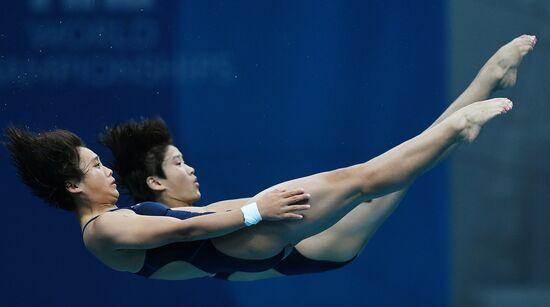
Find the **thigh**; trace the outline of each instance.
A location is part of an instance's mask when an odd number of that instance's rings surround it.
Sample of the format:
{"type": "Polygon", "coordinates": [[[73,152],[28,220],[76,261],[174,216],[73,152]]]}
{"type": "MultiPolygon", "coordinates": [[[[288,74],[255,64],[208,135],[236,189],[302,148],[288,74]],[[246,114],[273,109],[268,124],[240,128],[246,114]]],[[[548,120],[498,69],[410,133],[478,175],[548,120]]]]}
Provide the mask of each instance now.
{"type": "Polygon", "coordinates": [[[299,243],[296,247],[303,255],[313,259],[337,261],[345,261],[350,259],[359,253],[385,220],[390,216],[406,193],[406,189],[375,199],[370,202],[361,204],[355,208],[334,225],[321,233],[305,239],[299,243]]]}
{"type": "Polygon", "coordinates": [[[311,196],[310,200],[311,208],[303,212],[304,219],[297,221],[284,221],[272,222],[264,221],[257,225],[243,229],[213,240],[215,246],[223,252],[231,256],[247,259],[258,259],[267,258],[276,254],[289,243],[293,245],[306,238],[321,232],[334,224],[360,203],[364,201],[361,190],[360,170],[356,165],[348,168],[322,173],[284,182],[271,187],[257,194],[253,199],[257,198],[267,191],[276,188],[304,188],[311,196]]]}
{"type": "Polygon", "coordinates": [[[303,255],[308,258],[316,260],[333,261],[348,261],[357,255],[375,232],[379,225],[384,219],[370,203],[362,203],[350,212],[331,227],[318,234],[304,239],[296,245],[296,249],[303,255]]]}

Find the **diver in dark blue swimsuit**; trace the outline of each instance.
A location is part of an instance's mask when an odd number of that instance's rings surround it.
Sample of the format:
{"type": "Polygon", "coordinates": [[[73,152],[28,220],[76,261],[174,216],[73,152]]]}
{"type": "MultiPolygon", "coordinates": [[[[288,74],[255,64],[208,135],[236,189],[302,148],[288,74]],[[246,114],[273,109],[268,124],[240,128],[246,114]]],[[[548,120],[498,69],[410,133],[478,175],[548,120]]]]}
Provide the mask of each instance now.
{"type": "MultiPolygon", "coordinates": [[[[103,144],[111,149],[115,159],[114,168],[120,176],[120,181],[129,190],[135,201],[149,201],[142,204],[151,204],[151,201],[159,201],[174,207],[187,207],[201,197],[196,181],[186,185],[191,181],[185,179],[194,177],[194,169],[186,165],[181,173],[172,172],[171,176],[166,176],[165,172],[171,170],[171,164],[163,165],[164,161],[173,158],[176,165],[184,165],[182,156],[172,144],[172,139],[166,124],[160,119],[151,119],[140,122],[131,122],[107,129],[101,138],[103,144]],[[150,176],[160,176],[156,180],[165,182],[163,191],[154,191],[160,182],[155,182],[150,176]],[[155,155],[151,155],[149,151],[159,151],[155,155]],[[144,158],[149,152],[150,158],[145,160],[144,158]],[[170,156],[170,151],[175,151],[173,157],[170,156]]],[[[323,272],[340,268],[350,263],[355,259],[356,255],[344,261],[335,261],[317,260],[305,257],[299,250],[293,247],[288,255],[284,257],[284,251],[264,262],[270,265],[265,266],[265,270],[274,269],[261,275],[246,274],[241,272],[260,272],[264,270],[240,270],[239,278],[247,280],[262,278],[323,272]]],[[[217,270],[215,277],[228,280],[235,271],[217,270]]],[[[218,252],[208,241],[208,251],[212,254],[218,254],[220,262],[228,256],[218,252]]],[[[234,209],[239,207],[222,208],[212,205],[207,208],[214,210],[234,209]]],[[[244,205],[245,201],[238,201],[238,206],[244,205]]],[[[262,268],[259,264],[256,268],[262,268]]],[[[210,272],[215,270],[204,270],[210,272]]],[[[200,242],[195,245],[204,243],[200,242]]]]}
{"type": "MultiPolygon", "coordinates": [[[[184,242],[176,242],[147,250],[143,266],[136,274],[146,277],[150,277],[158,270],[166,265],[175,261],[184,261],[189,263],[203,271],[220,276],[228,275],[237,271],[256,272],[260,272],[271,268],[279,263],[282,259],[284,255],[284,251],[270,258],[258,260],[249,260],[241,259],[229,256],[222,253],[217,250],[209,239],[184,242]]],[[[183,220],[203,215],[211,214],[212,212],[197,213],[180,210],[172,210],[163,204],[156,202],[144,202],[127,208],[139,215],[158,216],[166,216],[183,220]]],[[[83,233],[87,226],[100,216],[96,216],[88,221],[83,228],[83,233]]],[[[119,208],[110,211],[121,210],[119,208]]]]}
{"type": "MultiPolygon", "coordinates": [[[[136,201],[152,200],[161,202],[171,207],[189,207],[200,198],[198,183],[193,182],[190,188],[188,177],[196,179],[193,168],[186,165],[178,149],[172,145],[172,140],[168,129],[162,120],[146,120],[138,123],[132,122],[108,128],[103,136],[103,143],[111,149],[115,158],[114,165],[124,184],[136,201]],[[181,167],[182,172],[173,171],[175,166],[181,167]],[[165,159],[171,159],[169,164],[165,159]]],[[[215,276],[222,278],[249,280],[259,278],[320,272],[339,268],[353,261],[382,223],[394,210],[404,196],[412,180],[399,190],[377,198],[359,205],[329,228],[322,232],[308,237],[294,245],[289,255],[264,274],[220,273],[215,276]]],[[[534,36],[522,35],[504,46],[487,62],[467,89],[429,128],[433,128],[447,119],[460,109],[487,98],[496,89],[509,87],[514,85],[518,65],[526,54],[533,50],[537,40],[534,36]]],[[[251,199],[241,199],[207,206],[206,210],[219,212],[225,210],[235,210],[251,199]]],[[[505,106],[504,111],[510,109],[505,106]]]]}
{"type": "MultiPolygon", "coordinates": [[[[235,272],[261,272],[273,268],[278,272],[287,275],[291,275],[321,272],[337,268],[338,262],[324,261],[317,261],[305,258],[295,248],[283,261],[284,251],[268,259],[256,260],[245,260],[226,255],[217,250],[209,239],[186,242],[177,242],[147,250],[143,267],[136,274],[149,277],[165,265],[174,261],[185,261],[206,272],[213,273],[215,278],[226,279],[235,272]]],[[[165,205],[157,202],[144,202],[130,207],[136,214],[154,216],[166,216],[184,220],[194,217],[214,213],[210,212],[199,213],[180,210],[172,210],[165,205]]],[[[100,216],[95,216],[83,226],[83,233],[89,224],[100,216]]],[[[116,208],[109,211],[121,210],[116,208]]]]}

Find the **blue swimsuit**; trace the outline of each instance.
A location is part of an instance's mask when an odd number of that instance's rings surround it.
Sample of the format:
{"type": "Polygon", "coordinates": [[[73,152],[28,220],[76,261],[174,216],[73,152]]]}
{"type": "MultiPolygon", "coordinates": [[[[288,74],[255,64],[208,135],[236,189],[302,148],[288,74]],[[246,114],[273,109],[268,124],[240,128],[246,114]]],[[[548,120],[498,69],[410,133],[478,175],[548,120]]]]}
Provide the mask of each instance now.
{"type": "MultiPolygon", "coordinates": [[[[162,267],[174,261],[185,261],[206,272],[214,274],[219,273],[225,276],[237,271],[248,272],[259,272],[264,271],[273,267],[281,261],[284,256],[284,250],[272,257],[266,259],[256,260],[250,260],[237,258],[226,255],[217,250],[209,239],[184,242],[177,242],[146,250],[145,260],[141,270],[135,273],[145,277],[149,277],[162,267]]],[[[183,220],[197,216],[209,214],[214,212],[200,213],[176,210],[172,210],[163,204],[155,202],[144,202],[127,208],[140,215],[157,216],[167,216],[177,218],[183,220]]],[[[85,227],[97,217],[95,217],[86,223],[85,227]]]]}
{"type": "MultiPolygon", "coordinates": [[[[270,258],[258,260],[240,259],[224,254],[214,247],[210,239],[183,242],[177,242],[146,250],[146,256],[142,269],[134,274],[149,277],[162,267],[174,261],[185,261],[206,272],[214,274],[216,278],[227,279],[233,272],[261,272],[272,268],[285,275],[293,275],[326,271],[338,268],[345,265],[353,260],[342,262],[320,261],[308,259],[302,255],[295,249],[283,260],[284,250],[270,258]]],[[[163,204],[155,202],[144,202],[127,208],[140,215],[157,216],[168,216],[183,220],[194,217],[213,213],[214,212],[201,213],[173,210],[163,204]]],[[[97,218],[97,216],[87,222],[84,226],[83,231],[89,223],[97,218]]],[[[117,208],[109,211],[114,211],[123,208],[117,208]]]]}

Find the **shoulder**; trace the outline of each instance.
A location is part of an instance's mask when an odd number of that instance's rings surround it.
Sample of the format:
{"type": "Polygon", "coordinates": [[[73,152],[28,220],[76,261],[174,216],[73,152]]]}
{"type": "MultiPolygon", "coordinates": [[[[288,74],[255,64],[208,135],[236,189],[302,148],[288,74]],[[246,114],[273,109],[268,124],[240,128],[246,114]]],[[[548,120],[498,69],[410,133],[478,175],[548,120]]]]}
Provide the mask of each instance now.
{"type": "Polygon", "coordinates": [[[113,241],[117,234],[120,233],[121,228],[129,226],[129,222],[137,216],[132,210],[126,209],[121,209],[116,211],[103,213],[93,222],[87,234],[91,238],[106,242],[113,241]]]}
{"type": "Polygon", "coordinates": [[[166,212],[171,209],[167,206],[161,203],[147,201],[149,202],[145,202],[139,203],[130,207],[130,211],[131,210],[140,215],[161,216],[166,215],[166,212]]]}

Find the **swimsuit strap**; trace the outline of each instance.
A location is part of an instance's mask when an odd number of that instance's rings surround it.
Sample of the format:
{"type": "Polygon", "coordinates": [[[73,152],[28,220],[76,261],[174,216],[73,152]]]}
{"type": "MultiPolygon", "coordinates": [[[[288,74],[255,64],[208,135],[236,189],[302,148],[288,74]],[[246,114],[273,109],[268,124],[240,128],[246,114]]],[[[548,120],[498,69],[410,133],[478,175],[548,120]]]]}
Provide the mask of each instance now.
{"type": "MultiPolygon", "coordinates": [[[[102,214],[104,214],[102,213],[100,214],[99,214],[93,217],[87,222],[86,223],[83,228],[82,231],[83,234],[86,228],[90,223],[96,219],[102,214]]],[[[112,212],[123,208],[114,208],[112,209],[111,209],[105,212],[112,212]]]]}

